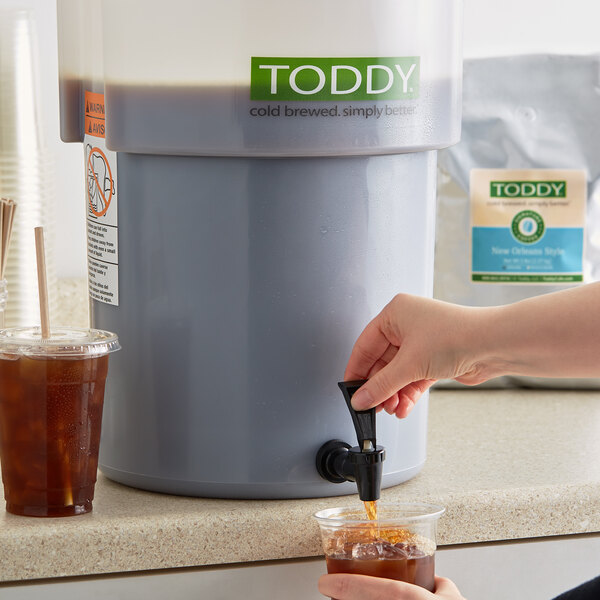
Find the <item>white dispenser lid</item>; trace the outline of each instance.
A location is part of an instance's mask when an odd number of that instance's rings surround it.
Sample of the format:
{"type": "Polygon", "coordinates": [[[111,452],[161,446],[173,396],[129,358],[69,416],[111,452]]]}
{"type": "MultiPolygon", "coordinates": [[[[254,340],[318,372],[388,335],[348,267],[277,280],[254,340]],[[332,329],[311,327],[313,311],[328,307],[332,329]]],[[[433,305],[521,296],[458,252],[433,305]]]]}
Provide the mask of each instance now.
{"type": "Polygon", "coordinates": [[[458,141],[460,133],[462,0],[307,0],[294,4],[277,0],[169,0],[58,0],[60,40],[60,79],[81,81],[82,93],[104,89],[106,110],[106,143],[110,150],[142,153],[223,156],[334,156],[424,151],[445,147],[458,141]],[[101,39],[89,31],[102,31],[101,39]]]}

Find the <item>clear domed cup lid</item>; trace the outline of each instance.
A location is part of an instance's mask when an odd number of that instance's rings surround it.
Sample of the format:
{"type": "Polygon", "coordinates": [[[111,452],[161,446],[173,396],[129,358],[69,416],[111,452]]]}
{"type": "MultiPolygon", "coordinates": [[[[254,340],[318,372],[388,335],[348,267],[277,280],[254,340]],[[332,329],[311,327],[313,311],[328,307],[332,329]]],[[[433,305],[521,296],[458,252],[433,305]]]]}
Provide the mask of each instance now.
{"type": "Polygon", "coordinates": [[[84,358],[104,355],[116,351],[121,348],[116,334],[104,330],[68,327],[52,327],[49,338],[42,338],[41,327],[16,327],[0,330],[0,353],[3,354],[36,357],[77,357],[84,358]]]}

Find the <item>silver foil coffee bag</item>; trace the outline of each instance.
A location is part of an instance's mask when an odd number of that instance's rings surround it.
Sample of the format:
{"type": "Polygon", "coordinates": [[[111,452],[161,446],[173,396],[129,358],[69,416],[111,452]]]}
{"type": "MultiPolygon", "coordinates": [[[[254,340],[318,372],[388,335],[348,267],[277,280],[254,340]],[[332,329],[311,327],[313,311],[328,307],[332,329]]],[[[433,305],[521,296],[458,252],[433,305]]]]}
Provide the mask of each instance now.
{"type": "MultiPolygon", "coordinates": [[[[435,298],[464,305],[483,306],[504,304],[600,279],[600,56],[525,55],[519,56],[466,60],[464,66],[462,139],[460,143],[439,153],[437,219],[434,289],[435,298]]],[[[572,380],[502,377],[487,384],[493,386],[600,387],[599,379],[572,380]]]]}

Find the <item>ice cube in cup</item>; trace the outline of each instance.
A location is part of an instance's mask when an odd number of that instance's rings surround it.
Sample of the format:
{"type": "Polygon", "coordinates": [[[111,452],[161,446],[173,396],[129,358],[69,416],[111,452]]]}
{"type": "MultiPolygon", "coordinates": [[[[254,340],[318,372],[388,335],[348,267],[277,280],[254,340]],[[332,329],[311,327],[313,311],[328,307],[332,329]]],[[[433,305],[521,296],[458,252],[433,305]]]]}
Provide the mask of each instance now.
{"type": "Polygon", "coordinates": [[[47,517],[76,515],[91,511],[96,479],[105,383],[108,371],[109,354],[121,348],[114,333],[91,329],[53,328],[50,337],[43,339],[39,328],[13,328],[0,331],[0,458],[7,511],[18,515],[47,517]]]}

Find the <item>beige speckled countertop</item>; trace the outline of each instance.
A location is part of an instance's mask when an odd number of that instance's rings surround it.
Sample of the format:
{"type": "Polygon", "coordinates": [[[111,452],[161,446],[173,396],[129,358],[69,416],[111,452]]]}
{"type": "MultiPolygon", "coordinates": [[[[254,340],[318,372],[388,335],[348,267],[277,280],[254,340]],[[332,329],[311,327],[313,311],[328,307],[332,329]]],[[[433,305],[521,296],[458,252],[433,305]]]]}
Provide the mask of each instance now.
{"type": "MultiPolygon", "coordinates": [[[[382,501],[432,501],[448,508],[439,525],[439,545],[443,545],[594,532],[600,532],[600,392],[594,391],[508,390],[438,390],[431,393],[428,456],[423,472],[409,482],[382,491],[382,501]]],[[[311,516],[318,509],[357,501],[357,496],[302,500],[247,501],[203,499],[171,496],[136,490],[112,482],[99,474],[92,514],[62,519],[34,519],[0,513],[0,582],[62,576],[119,572],[315,556],[321,554],[318,529],[311,516]]],[[[77,296],[77,282],[68,290],[77,296]]],[[[85,320],[84,312],[73,316],[85,320]]]]}

